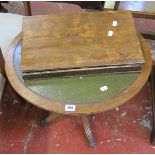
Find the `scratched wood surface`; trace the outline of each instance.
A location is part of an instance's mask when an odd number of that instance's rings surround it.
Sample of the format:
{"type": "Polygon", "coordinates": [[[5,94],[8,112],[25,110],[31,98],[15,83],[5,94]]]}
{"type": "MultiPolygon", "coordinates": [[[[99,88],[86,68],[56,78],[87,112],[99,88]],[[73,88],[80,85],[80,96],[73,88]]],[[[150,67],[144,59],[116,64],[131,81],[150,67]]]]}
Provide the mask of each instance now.
{"type": "Polygon", "coordinates": [[[131,13],[128,11],[105,11],[103,12],[93,12],[89,13],[83,12],[84,13],[55,14],[51,15],[41,16],[24,17],[23,22],[22,54],[21,68],[23,72],[29,72],[47,70],[77,69],[79,68],[108,67],[114,66],[114,68],[120,68],[120,66],[125,66],[129,65],[131,69],[138,66],[142,66],[145,62],[135,28],[131,13]],[[108,31],[113,31],[113,36],[108,36],[108,31]],[[117,21],[117,26],[113,26],[113,21],[117,21]]]}

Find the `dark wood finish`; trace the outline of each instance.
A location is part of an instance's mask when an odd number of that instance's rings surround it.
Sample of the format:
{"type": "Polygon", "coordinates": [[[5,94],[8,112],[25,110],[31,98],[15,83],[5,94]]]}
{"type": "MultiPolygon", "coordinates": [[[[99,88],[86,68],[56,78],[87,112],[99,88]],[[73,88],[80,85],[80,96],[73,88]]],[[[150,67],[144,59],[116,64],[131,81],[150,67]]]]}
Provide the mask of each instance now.
{"type": "Polygon", "coordinates": [[[0,1],[0,12],[8,13],[7,12],[9,11],[1,5],[3,4],[1,3],[8,3],[8,1],[0,1]]]}
{"type": "Polygon", "coordinates": [[[118,10],[118,9],[120,3],[120,1],[116,1],[114,6],[114,10],[118,10]]]}
{"type": "Polygon", "coordinates": [[[55,1],[58,3],[68,3],[78,5],[83,9],[92,9],[99,10],[103,10],[105,2],[106,1],[55,1]]]}
{"type": "Polygon", "coordinates": [[[153,118],[152,125],[152,130],[150,138],[150,143],[153,145],[155,145],[155,64],[153,64],[150,76],[150,80],[152,92],[152,120],[153,118]]]}
{"type": "MultiPolygon", "coordinates": [[[[0,74],[2,74],[4,78],[7,79],[5,71],[5,61],[0,47],[0,74]]],[[[0,101],[1,99],[1,105],[3,102],[3,100],[5,96],[5,94],[7,90],[7,80],[6,80],[4,86],[1,97],[0,101]]]]}
{"type": "Polygon", "coordinates": [[[145,62],[135,28],[131,13],[128,11],[107,11],[108,12],[74,13],[69,13],[49,15],[43,16],[29,17],[25,17],[23,21],[22,55],[21,67],[23,73],[27,72],[31,72],[32,74],[37,71],[49,71],[54,72],[56,71],[60,74],[65,73],[69,70],[71,73],[74,70],[83,72],[83,68],[86,70],[86,74],[93,71],[94,75],[94,67],[101,68],[104,74],[104,68],[109,69],[109,72],[112,72],[111,69],[116,72],[121,68],[125,67],[130,71],[135,70],[135,66],[140,71],[145,62]],[[118,26],[114,27],[112,26],[113,20],[117,20],[118,26]],[[108,35],[109,30],[112,30],[114,34],[110,38],[108,35]]]}
{"type": "Polygon", "coordinates": [[[31,3],[30,1],[25,1],[23,2],[24,4],[25,16],[32,16],[31,6],[30,2],[31,3]]]}
{"type": "Polygon", "coordinates": [[[8,80],[7,75],[6,77],[5,66],[5,61],[0,47],[0,72],[4,77],[6,81],[5,82],[1,98],[2,103],[3,102],[6,92],[12,96],[12,98],[18,102],[23,102],[23,99],[15,92],[10,83],[8,80]]]}
{"type": "Polygon", "coordinates": [[[0,2],[0,12],[2,10],[2,6],[0,2]]]}
{"type": "Polygon", "coordinates": [[[5,66],[5,61],[0,47],[0,73],[2,73],[2,74],[6,79],[5,66]]]}
{"type": "Polygon", "coordinates": [[[142,35],[144,38],[145,39],[155,40],[155,34],[146,34],[142,33],[142,35]]]}
{"type": "Polygon", "coordinates": [[[80,76],[97,75],[102,74],[119,73],[134,73],[141,72],[143,68],[143,67],[138,64],[138,65],[135,64],[133,68],[133,65],[125,65],[120,67],[120,66],[105,67],[101,67],[85,68],[74,69],[62,70],[44,71],[28,72],[24,72],[23,71],[22,76],[24,80],[33,79],[45,79],[51,77],[67,77],[80,76]]]}

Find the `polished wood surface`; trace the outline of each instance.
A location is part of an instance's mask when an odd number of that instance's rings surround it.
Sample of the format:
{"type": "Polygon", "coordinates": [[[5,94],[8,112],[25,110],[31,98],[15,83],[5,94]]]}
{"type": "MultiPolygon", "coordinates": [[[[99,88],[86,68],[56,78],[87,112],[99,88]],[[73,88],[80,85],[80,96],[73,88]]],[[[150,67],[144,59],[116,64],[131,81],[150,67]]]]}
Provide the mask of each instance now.
{"type": "Polygon", "coordinates": [[[106,11],[104,12],[82,13],[59,14],[43,16],[25,17],[23,21],[23,27],[22,50],[22,56],[21,67],[23,72],[50,70],[56,70],[67,69],[106,66],[116,66],[115,70],[121,66],[128,65],[131,67],[131,70],[138,65],[143,66],[144,62],[144,58],[141,49],[139,41],[136,33],[134,24],[131,13],[128,11],[106,11]],[[108,31],[113,31],[113,36],[108,36],[108,31]],[[113,21],[117,21],[118,25],[112,26],[113,21]]]}
{"type": "Polygon", "coordinates": [[[37,94],[32,91],[27,87],[24,84],[19,78],[14,67],[14,54],[16,47],[18,43],[21,38],[22,34],[19,34],[12,43],[10,47],[9,51],[7,55],[6,64],[5,69],[6,67],[6,72],[10,82],[15,90],[24,98],[31,103],[43,109],[50,111],[52,111],[65,114],[88,114],[95,113],[108,110],[120,105],[124,103],[135,95],[143,86],[147,80],[150,73],[152,62],[150,50],[147,44],[143,38],[139,36],[140,41],[143,52],[146,62],[146,63],[142,72],[140,73],[138,78],[125,90],[121,92],[120,93],[120,94],[109,99],[104,102],[99,102],[92,104],[76,104],[76,111],[74,112],[66,112],[65,109],[65,104],[61,102],[54,101],[43,97],[38,94],[37,94]]]}

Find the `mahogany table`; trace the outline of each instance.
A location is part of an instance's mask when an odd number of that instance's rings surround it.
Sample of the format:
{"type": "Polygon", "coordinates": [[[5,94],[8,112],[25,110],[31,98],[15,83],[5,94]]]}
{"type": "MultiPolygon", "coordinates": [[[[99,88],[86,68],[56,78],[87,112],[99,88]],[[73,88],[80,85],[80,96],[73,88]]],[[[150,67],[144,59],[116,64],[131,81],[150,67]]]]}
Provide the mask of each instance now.
{"type": "Polygon", "coordinates": [[[20,68],[21,54],[21,39],[22,33],[20,33],[14,40],[11,45],[7,55],[6,64],[6,73],[10,82],[15,90],[25,99],[29,102],[36,106],[51,112],[51,115],[45,119],[41,121],[42,126],[43,125],[60,117],[64,115],[80,115],[82,119],[86,135],[91,146],[95,148],[96,144],[90,129],[89,122],[87,116],[93,114],[111,109],[120,105],[124,103],[131,98],[136,95],[143,86],[147,80],[149,76],[151,70],[152,62],[150,50],[147,44],[143,38],[140,35],[139,38],[144,56],[146,62],[142,72],[139,73],[107,74],[92,76],[91,75],[82,77],[83,76],[79,76],[67,78],[54,78],[50,77],[47,79],[23,80],[20,68]]]}

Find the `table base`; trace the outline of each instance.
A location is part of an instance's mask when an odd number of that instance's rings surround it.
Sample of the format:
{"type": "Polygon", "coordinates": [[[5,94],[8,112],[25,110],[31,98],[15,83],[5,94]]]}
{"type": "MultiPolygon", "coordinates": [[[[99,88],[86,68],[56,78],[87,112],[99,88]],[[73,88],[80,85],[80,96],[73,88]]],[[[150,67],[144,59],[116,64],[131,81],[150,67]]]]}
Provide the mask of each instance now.
{"type": "MultiPolygon", "coordinates": [[[[92,134],[92,133],[89,122],[88,117],[88,115],[84,114],[79,115],[81,116],[82,121],[86,136],[89,142],[90,146],[94,148],[95,146],[96,148],[96,143],[92,134]]],[[[43,126],[48,124],[49,123],[53,123],[64,116],[63,114],[60,114],[52,112],[48,117],[41,119],[40,124],[43,126]]]]}

